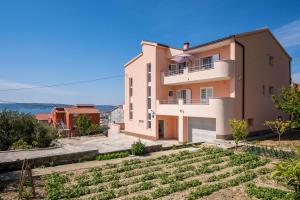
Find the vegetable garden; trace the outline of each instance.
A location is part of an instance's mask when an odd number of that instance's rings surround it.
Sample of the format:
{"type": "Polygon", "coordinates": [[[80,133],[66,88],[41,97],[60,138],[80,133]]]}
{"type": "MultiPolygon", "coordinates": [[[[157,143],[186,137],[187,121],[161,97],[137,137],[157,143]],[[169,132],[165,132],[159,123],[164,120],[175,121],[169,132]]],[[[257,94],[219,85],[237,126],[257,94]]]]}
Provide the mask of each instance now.
{"type": "Polygon", "coordinates": [[[124,160],[116,164],[107,164],[97,168],[93,168],[83,171],[79,171],[64,173],[53,173],[42,178],[41,182],[37,190],[43,199],[76,199],[103,200],[116,199],[137,200],[160,199],[183,199],[190,200],[204,198],[216,193],[236,187],[242,187],[245,194],[250,199],[254,198],[265,199],[293,199],[293,193],[282,183],[271,178],[270,174],[274,161],[268,158],[262,157],[249,153],[234,152],[234,151],[208,147],[202,147],[195,151],[182,151],[175,153],[152,158],[124,160]]]}

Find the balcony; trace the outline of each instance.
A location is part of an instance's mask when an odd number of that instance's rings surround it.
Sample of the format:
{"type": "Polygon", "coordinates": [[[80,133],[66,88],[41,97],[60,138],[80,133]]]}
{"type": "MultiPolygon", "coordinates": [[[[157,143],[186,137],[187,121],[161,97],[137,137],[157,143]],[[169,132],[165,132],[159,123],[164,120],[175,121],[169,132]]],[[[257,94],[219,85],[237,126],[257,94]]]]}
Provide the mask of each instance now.
{"type": "Polygon", "coordinates": [[[193,117],[214,118],[218,118],[227,119],[233,117],[234,105],[234,99],[229,97],[225,97],[221,98],[213,98],[206,102],[199,100],[191,100],[185,101],[181,99],[169,101],[169,100],[157,100],[156,113],[158,115],[165,115],[176,116],[193,117]]]}
{"type": "Polygon", "coordinates": [[[234,61],[232,60],[220,60],[213,63],[213,66],[195,66],[187,67],[183,69],[171,70],[162,73],[162,78],[164,86],[165,85],[178,85],[183,84],[198,83],[211,81],[215,81],[228,80],[234,77],[234,61]]]}

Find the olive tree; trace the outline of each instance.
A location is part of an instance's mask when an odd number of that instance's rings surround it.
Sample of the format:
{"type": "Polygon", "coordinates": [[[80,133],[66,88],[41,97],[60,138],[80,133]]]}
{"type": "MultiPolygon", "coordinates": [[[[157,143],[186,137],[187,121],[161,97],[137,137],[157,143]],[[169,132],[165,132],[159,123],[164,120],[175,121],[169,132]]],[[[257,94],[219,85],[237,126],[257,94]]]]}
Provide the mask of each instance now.
{"type": "Polygon", "coordinates": [[[272,98],[275,104],[276,108],[277,108],[290,115],[291,117],[291,125],[296,128],[300,128],[300,93],[295,86],[291,86],[291,87],[281,89],[279,95],[275,96],[272,96],[272,98]]]}
{"type": "Polygon", "coordinates": [[[248,126],[246,120],[230,119],[229,122],[229,124],[231,128],[234,141],[235,141],[236,147],[237,148],[240,141],[245,140],[246,140],[248,133],[248,126]]]}
{"type": "Polygon", "coordinates": [[[281,119],[275,119],[277,120],[269,121],[265,121],[264,125],[269,127],[274,133],[278,134],[278,142],[280,146],[281,134],[282,136],[291,125],[291,121],[285,121],[281,119]]]}
{"type": "Polygon", "coordinates": [[[85,116],[83,115],[81,115],[77,117],[76,120],[76,125],[79,130],[80,134],[80,135],[84,135],[87,134],[89,129],[91,128],[92,124],[91,120],[85,116]]]}

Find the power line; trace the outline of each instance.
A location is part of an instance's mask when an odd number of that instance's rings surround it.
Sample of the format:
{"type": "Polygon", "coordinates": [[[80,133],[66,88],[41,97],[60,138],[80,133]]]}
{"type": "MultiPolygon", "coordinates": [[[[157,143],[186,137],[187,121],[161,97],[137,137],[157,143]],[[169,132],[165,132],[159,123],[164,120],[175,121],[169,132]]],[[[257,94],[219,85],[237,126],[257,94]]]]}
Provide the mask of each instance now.
{"type": "Polygon", "coordinates": [[[62,83],[47,85],[36,86],[30,87],[25,87],[9,89],[4,89],[0,90],[0,92],[10,91],[27,90],[31,89],[46,88],[57,87],[62,86],[73,85],[82,84],[86,83],[99,81],[104,80],[118,78],[125,76],[123,75],[116,75],[112,76],[102,77],[99,78],[87,80],[77,81],[62,83]]]}

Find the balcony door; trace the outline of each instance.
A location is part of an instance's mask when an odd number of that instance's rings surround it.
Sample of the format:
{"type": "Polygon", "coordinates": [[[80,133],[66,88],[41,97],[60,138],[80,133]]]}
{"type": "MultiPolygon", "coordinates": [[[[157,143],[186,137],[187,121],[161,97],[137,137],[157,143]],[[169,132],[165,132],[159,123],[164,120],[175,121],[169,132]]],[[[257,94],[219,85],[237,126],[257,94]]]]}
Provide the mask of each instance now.
{"type": "Polygon", "coordinates": [[[177,99],[181,98],[185,104],[191,104],[192,98],[191,89],[180,89],[182,90],[177,90],[176,95],[177,95],[177,99]]]}
{"type": "Polygon", "coordinates": [[[203,104],[207,104],[209,103],[209,99],[213,97],[213,87],[203,87],[205,88],[200,88],[200,102],[203,104]]]}

